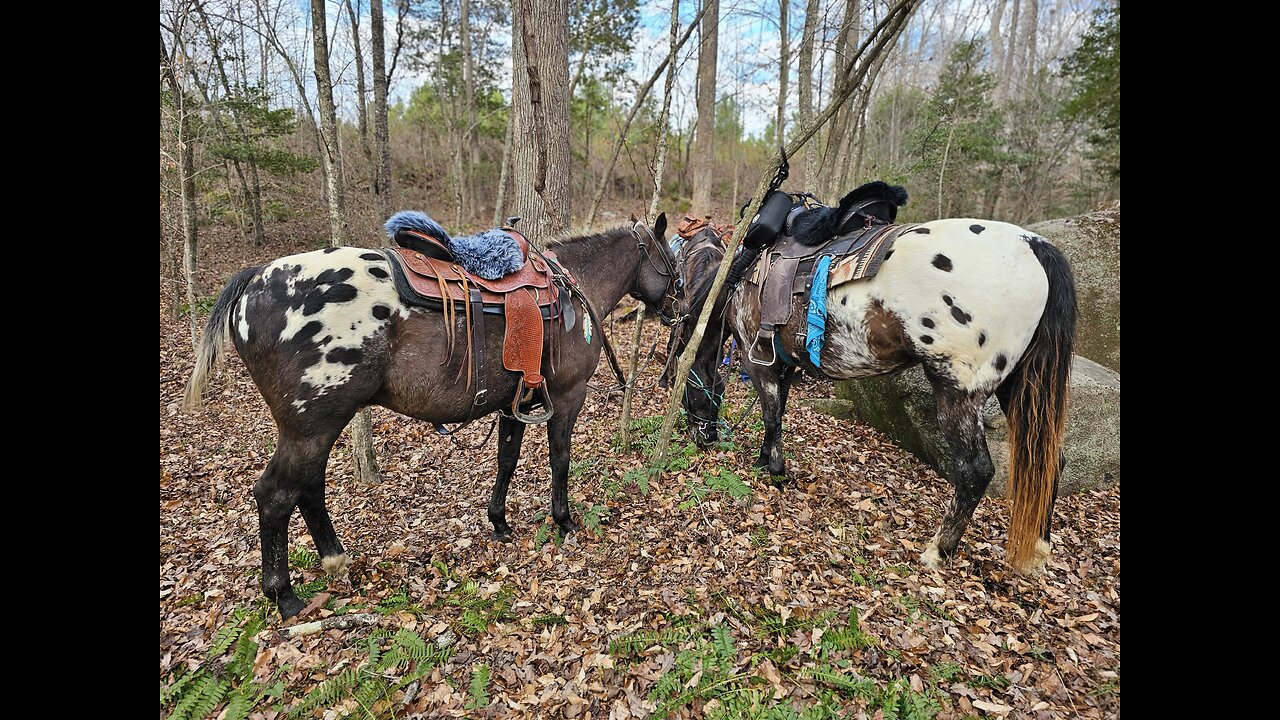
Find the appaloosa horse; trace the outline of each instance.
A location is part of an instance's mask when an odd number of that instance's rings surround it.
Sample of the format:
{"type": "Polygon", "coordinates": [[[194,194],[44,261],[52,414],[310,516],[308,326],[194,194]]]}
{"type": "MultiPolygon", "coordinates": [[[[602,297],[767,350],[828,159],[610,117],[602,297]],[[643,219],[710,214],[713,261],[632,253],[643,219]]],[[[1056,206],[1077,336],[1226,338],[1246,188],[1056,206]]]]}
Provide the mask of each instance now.
{"type": "MultiPolygon", "coordinates": [[[[1077,308],[1073,275],[1066,257],[1044,238],[1012,224],[990,220],[957,218],[880,229],[896,235],[874,275],[838,282],[834,273],[825,295],[825,327],[815,348],[807,316],[808,296],[794,295],[796,308],[772,336],[773,354],[760,350],[763,284],[756,267],[769,252],[739,254],[729,278],[742,278],[714,300],[727,332],[735,334],[763,409],[765,433],[757,462],[779,480],[786,477],[781,435],[790,381],[798,370],[834,380],[850,380],[891,373],[920,363],[935,393],[940,427],[951,449],[955,493],[940,527],[920,559],[930,568],[954,554],[963,533],[994,472],[979,411],[994,392],[1009,423],[1009,480],[1011,507],[1008,560],[1019,571],[1034,571],[1047,563],[1054,496],[1064,460],[1062,452],[1077,308]]],[[[726,335],[709,331],[699,347],[691,390],[684,395],[694,439],[703,447],[715,441],[721,398],[716,370],[726,335]]],[[[816,209],[797,218],[796,242],[818,247],[831,240],[857,200],[866,200],[868,184],[846,196],[838,208],[816,209]]],[[[707,298],[714,270],[702,257],[685,293],[690,297],[688,315],[696,318],[707,298]]],[[[883,204],[868,214],[890,221],[897,208],[883,204]]],[[[884,194],[893,205],[906,197],[884,194]]]]}
{"type": "MultiPolygon", "coordinates": [[[[465,422],[499,411],[510,411],[522,377],[492,360],[475,380],[488,391],[478,396],[474,384],[460,380],[478,374],[461,343],[446,342],[446,332],[461,339],[471,329],[461,309],[450,316],[452,331],[443,312],[406,303],[397,290],[392,251],[342,247],[284,257],[240,272],[224,288],[211,311],[186,395],[186,407],[195,408],[229,336],[271,411],[279,433],[277,448],[255,486],[262,550],[262,589],[286,619],[304,608],[290,582],[288,566],[288,522],[294,508],[299,508],[328,573],[342,573],[350,561],[335,531],[325,501],[325,471],[330,448],[360,407],[377,405],[436,424],[465,422]]],[[[569,300],[558,318],[546,321],[542,364],[546,393],[555,403],[547,425],[552,482],[551,514],[563,533],[577,529],[570,515],[567,489],[571,434],[601,353],[604,329],[589,317],[604,317],[628,294],[665,319],[674,301],[674,271],[663,214],[652,229],[642,224],[550,243],[560,268],[555,282],[569,300]]],[[[508,485],[518,460],[526,424],[505,413],[499,419],[498,474],[487,511],[498,540],[510,537],[505,508],[508,485]]],[[[504,315],[484,315],[482,342],[490,349],[504,347],[504,315]]]]}

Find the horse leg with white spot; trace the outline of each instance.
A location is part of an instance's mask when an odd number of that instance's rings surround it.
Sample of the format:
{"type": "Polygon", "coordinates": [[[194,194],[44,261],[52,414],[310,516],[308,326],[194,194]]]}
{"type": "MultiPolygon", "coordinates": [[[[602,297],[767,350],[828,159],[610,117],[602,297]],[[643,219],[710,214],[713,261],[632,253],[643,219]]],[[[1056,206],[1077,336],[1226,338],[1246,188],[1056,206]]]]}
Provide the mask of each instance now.
{"type": "Polygon", "coordinates": [[[337,537],[324,502],[324,479],[329,451],[343,426],[338,424],[337,430],[315,439],[297,438],[281,433],[279,444],[266,469],[253,488],[257,506],[262,547],[262,587],[265,596],[276,604],[285,620],[303,610],[304,604],[295,593],[289,577],[288,554],[288,530],[290,518],[295,507],[301,508],[304,519],[328,571],[335,572],[345,569],[346,553],[337,537]]]}
{"type": "Polygon", "coordinates": [[[994,474],[994,468],[989,452],[979,412],[987,397],[956,389],[949,380],[925,366],[925,371],[935,393],[939,426],[950,448],[952,457],[954,495],[938,530],[921,558],[923,565],[937,569],[941,562],[954,554],[965,529],[994,474]]]}
{"type": "Polygon", "coordinates": [[[525,423],[504,415],[499,418],[498,473],[488,507],[488,516],[494,528],[494,540],[507,541],[511,539],[512,531],[506,520],[506,500],[510,481],[520,456],[522,441],[526,426],[525,423]]]}

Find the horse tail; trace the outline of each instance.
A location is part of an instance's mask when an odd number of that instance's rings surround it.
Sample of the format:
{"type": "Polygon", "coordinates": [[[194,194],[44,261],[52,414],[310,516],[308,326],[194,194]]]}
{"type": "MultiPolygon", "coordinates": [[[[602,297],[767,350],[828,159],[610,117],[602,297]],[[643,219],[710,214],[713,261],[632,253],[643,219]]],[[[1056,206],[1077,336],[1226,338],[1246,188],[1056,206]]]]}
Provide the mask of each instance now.
{"type": "Polygon", "coordinates": [[[196,351],[196,363],[186,389],[183,404],[183,410],[192,411],[200,407],[204,390],[208,384],[211,371],[224,356],[226,341],[230,338],[232,309],[262,266],[255,266],[243,270],[230,280],[217,299],[206,322],[203,337],[196,351]]]}
{"type": "Polygon", "coordinates": [[[1037,546],[1049,520],[1048,516],[1062,467],[1061,458],[1065,436],[1069,388],[1077,314],[1076,289],[1070,265],[1061,251],[1037,236],[1028,242],[1049,279],[1047,302],[1028,349],[1002,387],[1009,397],[1006,411],[1009,429],[1009,456],[1008,463],[1011,515],[1007,555],[1012,566],[1021,571],[1033,570],[1047,559],[1037,546]]]}

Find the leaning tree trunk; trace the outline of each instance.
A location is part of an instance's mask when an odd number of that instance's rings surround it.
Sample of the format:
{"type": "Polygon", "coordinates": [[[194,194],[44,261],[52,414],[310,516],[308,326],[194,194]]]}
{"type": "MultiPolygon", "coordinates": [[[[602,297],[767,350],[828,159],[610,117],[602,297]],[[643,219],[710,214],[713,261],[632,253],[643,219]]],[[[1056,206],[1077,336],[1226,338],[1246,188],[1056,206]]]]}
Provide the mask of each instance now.
{"type": "Polygon", "coordinates": [[[693,185],[691,213],[700,214],[711,213],[711,188],[714,177],[715,149],[716,79],[718,40],[719,0],[704,0],[707,10],[701,24],[701,37],[697,75],[696,119],[694,145],[692,149],[693,185]]]}
{"type": "MultiPolygon", "coordinates": [[[[806,126],[801,128],[785,150],[788,157],[793,156],[836,112],[863,82],[872,64],[900,34],[919,0],[900,0],[872,31],[855,56],[842,63],[838,84],[827,106],[806,126]]],[[[665,417],[649,461],[650,476],[659,475],[666,467],[672,431],[681,407],[682,391],[708,325],[712,308],[723,287],[735,254],[750,223],[740,222],[725,247],[725,254],[684,351],[679,358],[676,374],[672,381],[665,417]]],[[[780,167],[780,158],[776,158],[764,171],[743,217],[753,217],[758,211],[771,181],[780,167]]]]}
{"type": "MultiPolygon", "coordinates": [[[[331,228],[330,247],[350,245],[345,208],[345,193],[337,133],[337,122],[330,75],[324,4],[324,0],[312,0],[312,26],[316,81],[321,113],[321,128],[324,150],[321,160],[327,168],[330,224],[331,228]]],[[[372,443],[370,413],[367,407],[356,413],[349,426],[351,435],[355,474],[358,479],[368,484],[382,481],[372,443]]]]}
{"type": "Polygon", "coordinates": [[[523,218],[523,230],[533,244],[541,249],[553,237],[567,234],[570,223],[570,179],[572,172],[569,142],[568,0],[513,0],[513,78],[512,103],[514,114],[512,173],[515,214],[523,218]]]}

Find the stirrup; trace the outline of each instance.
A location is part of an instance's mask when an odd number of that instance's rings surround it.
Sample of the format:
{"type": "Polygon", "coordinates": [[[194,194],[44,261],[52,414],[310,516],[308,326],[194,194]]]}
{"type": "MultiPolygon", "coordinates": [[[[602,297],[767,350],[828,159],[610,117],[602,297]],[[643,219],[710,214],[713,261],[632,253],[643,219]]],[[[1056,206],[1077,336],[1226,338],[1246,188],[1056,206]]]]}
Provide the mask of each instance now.
{"type": "Polygon", "coordinates": [[[765,329],[760,329],[752,344],[748,349],[748,359],[755,364],[765,366],[771,366],[777,361],[777,349],[774,343],[774,335],[772,330],[768,331],[767,337],[765,329]],[[756,357],[756,350],[762,346],[762,342],[767,342],[770,353],[770,356],[767,362],[756,357]]]}
{"type": "Polygon", "coordinates": [[[527,389],[529,396],[528,400],[532,401],[535,392],[541,394],[541,403],[545,412],[536,414],[522,412],[519,407],[526,392],[525,380],[522,375],[512,405],[512,414],[514,418],[526,424],[539,424],[547,422],[552,416],[554,412],[553,404],[547,392],[545,380],[537,386],[527,389]]]}

